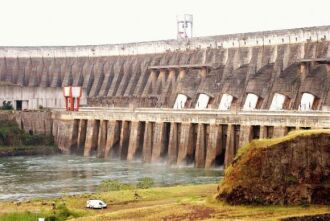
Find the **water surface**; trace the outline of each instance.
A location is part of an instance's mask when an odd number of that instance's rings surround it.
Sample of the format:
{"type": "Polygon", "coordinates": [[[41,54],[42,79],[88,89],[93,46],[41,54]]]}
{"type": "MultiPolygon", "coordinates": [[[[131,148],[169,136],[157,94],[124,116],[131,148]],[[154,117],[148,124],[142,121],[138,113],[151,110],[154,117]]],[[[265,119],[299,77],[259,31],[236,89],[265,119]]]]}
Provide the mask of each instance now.
{"type": "Polygon", "coordinates": [[[109,179],[117,179],[123,182],[130,183],[136,183],[139,178],[144,177],[153,177],[157,186],[163,186],[179,184],[190,184],[213,183],[218,182],[223,175],[223,170],[220,168],[209,170],[192,168],[192,166],[182,167],[170,167],[165,164],[144,164],[140,162],[130,162],[111,159],[107,160],[91,157],[89,158],[77,156],[58,155],[54,156],[29,156],[0,158],[0,200],[21,200],[33,198],[54,197],[60,196],[64,194],[77,194],[90,192],[94,192],[97,186],[102,180],[109,179]]]}

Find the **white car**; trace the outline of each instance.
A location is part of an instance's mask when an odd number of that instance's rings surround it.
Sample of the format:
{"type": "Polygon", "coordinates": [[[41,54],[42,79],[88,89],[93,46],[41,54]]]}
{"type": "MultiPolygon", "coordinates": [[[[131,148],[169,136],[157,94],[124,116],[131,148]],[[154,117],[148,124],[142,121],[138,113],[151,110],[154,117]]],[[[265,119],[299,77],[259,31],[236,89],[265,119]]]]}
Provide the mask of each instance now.
{"type": "Polygon", "coordinates": [[[87,209],[88,208],[95,209],[100,209],[107,208],[107,204],[105,203],[101,200],[88,200],[86,204],[87,209]]]}

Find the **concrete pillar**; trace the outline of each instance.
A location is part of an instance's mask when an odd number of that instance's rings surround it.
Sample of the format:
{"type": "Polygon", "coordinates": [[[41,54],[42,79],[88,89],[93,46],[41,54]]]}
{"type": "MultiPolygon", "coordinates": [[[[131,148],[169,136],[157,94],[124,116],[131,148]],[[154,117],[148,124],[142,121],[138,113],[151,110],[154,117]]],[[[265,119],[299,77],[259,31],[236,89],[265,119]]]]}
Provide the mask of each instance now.
{"type": "Polygon", "coordinates": [[[184,78],[186,74],[186,70],[184,69],[180,69],[179,73],[178,80],[182,80],[184,78]]]}
{"type": "Polygon", "coordinates": [[[154,130],[154,123],[152,122],[146,122],[144,137],[143,152],[142,158],[143,162],[151,162],[152,154],[153,142],[154,130]]]}
{"type": "Polygon", "coordinates": [[[79,125],[78,137],[77,142],[78,149],[77,152],[81,153],[83,152],[84,144],[85,146],[86,134],[87,124],[87,120],[81,119],[79,125]]]}
{"type": "Polygon", "coordinates": [[[308,74],[309,72],[309,68],[310,68],[308,64],[306,63],[301,63],[299,64],[299,68],[300,76],[301,80],[304,80],[308,74]]]}
{"type": "Polygon", "coordinates": [[[107,137],[105,150],[104,157],[107,158],[109,157],[111,151],[114,149],[115,145],[119,143],[121,129],[121,125],[119,121],[109,121],[107,127],[107,137]]]}
{"type": "Polygon", "coordinates": [[[161,88],[162,90],[162,98],[165,99],[168,94],[172,92],[168,90],[170,90],[175,91],[176,79],[176,74],[175,70],[170,70],[168,74],[167,81],[166,79],[166,84],[161,88]]]}
{"type": "Polygon", "coordinates": [[[141,136],[143,136],[144,132],[141,127],[141,122],[133,121],[131,124],[131,128],[128,151],[127,160],[132,161],[130,160],[134,160],[136,153],[137,150],[139,146],[140,142],[141,136]]]}
{"type": "Polygon", "coordinates": [[[192,125],[189,123],[182,123],[181,126],[181,131],[179,139],[178,153],[177,162],[178,165],[187,163],[187,156],[188,154],[189,148],[193,146],[192,141],[193,137],[192,130],[192,125]]]}
{"type": "Polygon", "coordinates": [[[152,156],[151,161],[154,162],[159,162],[161,157],[162,150],[164,149],[165,137],[165,123],[160,122],[156,122],[158,123],[155,123],[154,130],[153,143],[152,156]]]}
{"type": "Polygon", "coordinates": [[[78,138],[79,128],[80,120],[76,119],[75,119],[73,123],[72,135],[71,144],[70,152],[77,152],[78,148],[78,138]]]}
{"type": "Polygon", "coordinates": [[[163,70],[161,70],[158,76],[158,78],[155,84],[155,86],[153,90],[153,94],[161,94],[161,91],[164,86],[166,77],[166,72],[163,70]]]}
{"type": "Polygon", "coordinates": [[[207,144],[207,137],[206,133],[207,133],[205,124],[199,124],[198,126],[198,130],[196,146],[195,157],[195,167],[199,168],[203,168],[205,167],[205,163],[207,144]]]}
{"type": "Polygon", "coordinates": [[[143,92],[143,96],[146,96],[154,91],[156,86],[157,79],[157,75],[156,71],[152,70],[149,77],[143,92]]]}
{"type": "Polygon", "coordinates": [[[260,126],[260,139],[266,139],[267,137],[267,127],[265,126],[260,126]]]}
{"type": "Polygon", "coordinates": [[[96,149],[97,148],[98,136],[99,125],[99,121],[95,120],[88,120],[87,124],[86,135],[85,145],[84,152],[84,156],[90,156],[91,154],[92,149],[96,149]]]}
{"type": "Polygon", "coordinates": [[[211,124],[209,128],[209,133],[208,142],[207,151],[206,155],[205,168],[209,168],[214,166],[215,164],[215,160],[217,156],[217,155],[221,153],[221,144],[220,146],[221,141],[221,137],[219,134],[221,133],[220,129],[221,130],[219,126],[214,124],[211,124]]]}
{"type": "Polygon", "coordinates": [[[274,127],[273,137],[281,137],[287,135],[288,131],[286,127],[274,127]]]}
{"type": "Polygon", "coordinates": [[[105,150],[107,138],[107,121],[101,120],[103,121],[100,121],[99,133],[98,140],[97,157],[102,158],[105,156],[105,150]]]}
{"type": "Polygon", "coordinates": [[[238,148],[240,148],[244,145],[248,143],[252,140],[252,126],[248,125],[241,125],[240,129],[239,140],[239,144],[238,148]]]}
{"type": "Polygon", "coordinates": [[[225,160],[224,167],[227,168],[233,160],[235,155],[235,138],[234,125],[230,124],[228,125],[227,134],[226,148],[225,153],[225,160]]]}
{"type": "Polygon", "coordinates": [[[59,149],[64,153],[66,154],[70,154],[72,145],[72,139],[74,127],[74,121],[72,120],[59,120],[61,121],[57,121],[57,132],[56,134],[57,136],[55,140],[57,144],[59,149]]]}
{"type": "Polygon", "coordinates": [[[130,133],[130,128],[131,122],[127,121],[123,121],[122,124],[121,132],[120,137],[120,147],[119,151],[120,159],[125,160],[127,159],[128,149],[130,133]]]}
{"type": "Polygon", "coordinates": [[[173,164],[177,163],[178,147],[178,139],[179,129],[180,129],[177,123],[172,122],[170,128],[169,144],[168,151],[168,162],[169,164],[173,164]]]}
{"type": "MultiPolygon", "coordinates": [[[[58,138],[58,122],[59,121],[55,120],[54,119],[52,127],[52,131],[54,139],[54,141],[57,145],[58,142],[57,140],[58,138]]],[[[20,117],[19,122],[16,123],[19,125],[20,125],[21,128],[19,129],[25,130],[24,127],[24,126],[22,122],[21,123],[22,119],[20,117]],[[22,125],[23,127],[21,127],[22,125]]],[[[17,118],[16,120],[17,122],[17,118]]]]}
{"type": "Polygon", "coordinates": [[[201,79],[205,79],[205,78],[207,74],[207,70],[204,66],[201,70],[200,68],[199,74],[201,78],[201,79]]]}

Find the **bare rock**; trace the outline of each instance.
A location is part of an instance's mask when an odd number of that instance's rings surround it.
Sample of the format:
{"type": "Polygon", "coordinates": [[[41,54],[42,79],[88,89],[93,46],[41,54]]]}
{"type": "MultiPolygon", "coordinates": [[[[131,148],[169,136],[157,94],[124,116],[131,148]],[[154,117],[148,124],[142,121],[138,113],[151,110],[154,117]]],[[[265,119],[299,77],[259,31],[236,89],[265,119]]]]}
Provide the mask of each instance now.
{"type": "Polygon", "coordinates": [[[330,134],[327,132],[310,133],[302,134],[289,139],[287,138],[269,145],[264,141],[253,141],[242,154],[237,157],[232,164],[226,171],[224,181],[220,184],[217,198],[222,199],[232,204],[330,204],[330,134]]]}

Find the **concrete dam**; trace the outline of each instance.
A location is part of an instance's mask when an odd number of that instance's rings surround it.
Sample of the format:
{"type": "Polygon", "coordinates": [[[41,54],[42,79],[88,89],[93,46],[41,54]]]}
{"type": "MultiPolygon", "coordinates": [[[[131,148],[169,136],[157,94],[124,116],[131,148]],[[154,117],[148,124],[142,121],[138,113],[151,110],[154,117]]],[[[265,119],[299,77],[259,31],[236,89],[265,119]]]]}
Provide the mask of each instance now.
{"type": "Polygon", "coordinates": [[[169,164],[193,164],[198,167],[226,166],[232,161],[239,147],[254,139],[277,137],[283,136],[292,130],[301,129],[330,128],[330,26],[317,27],[193,38],[186,41],[172,40],[123,44],[88,46],[28,47],[0,47],[0,101],[11,101],[15,109],[27,109],[50,108],[51,114],[41,117],[39,112],[21,112],[16,119],[23,128],[38,133],[51,133],[59,147],[64,153],[75,153],[87,156],[95,154],[99,157],[118,157],[124,160],[141,159],[145,162],[158,162],[163,161],[169,164]],[[64,112],[63,86],[72,86],[83,87],[82,108],[77,112],[64,112]]]}

